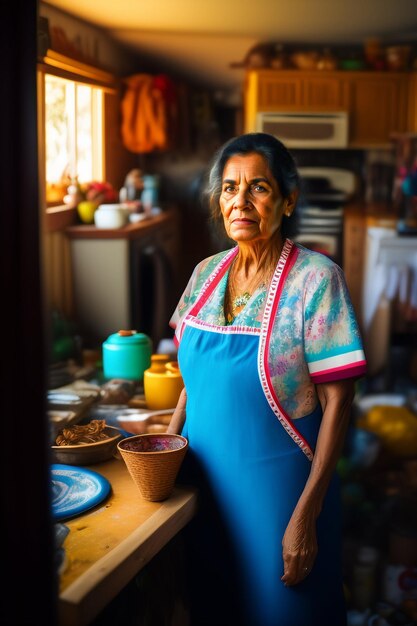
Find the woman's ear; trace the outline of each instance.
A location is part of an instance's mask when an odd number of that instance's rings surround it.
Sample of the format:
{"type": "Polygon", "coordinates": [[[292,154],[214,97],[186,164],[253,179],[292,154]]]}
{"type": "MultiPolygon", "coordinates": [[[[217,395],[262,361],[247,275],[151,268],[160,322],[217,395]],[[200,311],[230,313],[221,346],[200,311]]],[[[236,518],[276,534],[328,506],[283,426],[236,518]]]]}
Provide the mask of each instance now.
{"type": "Polygon", "coordinates": [[[299,193],[298,189],[295,189],[289,194],[285,200],[285,205],[284,214],[288,217],[290,217],[295,209],[299,193]]]}

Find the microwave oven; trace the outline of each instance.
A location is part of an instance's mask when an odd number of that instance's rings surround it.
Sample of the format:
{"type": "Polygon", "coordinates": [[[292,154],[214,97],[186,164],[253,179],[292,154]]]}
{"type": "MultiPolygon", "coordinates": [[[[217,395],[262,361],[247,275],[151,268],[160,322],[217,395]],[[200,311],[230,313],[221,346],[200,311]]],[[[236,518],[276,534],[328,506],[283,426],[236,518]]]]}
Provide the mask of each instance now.
{"type": "Polygon", "coordinates": [[[273,135],[283,142],[287,148],[346,148],[348,144],[348,112],[340,112],[318,113],[296,112],[261,112],[257,114],[255,130],[273,135]]]}

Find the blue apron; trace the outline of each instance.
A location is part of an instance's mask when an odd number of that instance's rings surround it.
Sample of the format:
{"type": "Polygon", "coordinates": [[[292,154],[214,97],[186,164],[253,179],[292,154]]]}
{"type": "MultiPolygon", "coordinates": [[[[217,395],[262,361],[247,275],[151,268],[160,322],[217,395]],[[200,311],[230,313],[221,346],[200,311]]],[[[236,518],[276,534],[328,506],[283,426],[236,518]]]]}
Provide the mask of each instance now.
{"type": "MultiPolygon", "coordinates": [[[[260,380],[258,369],[259,334],[243,328],[221,327],[193,323],[193,317],[185,321],[178,357],[187,392],[186,419],[182,433],[189,441],[189,450],[178,480],[198,486],[200,494],[199,513],[186,530],[187,570],[191,608],[191,625],[266,626],[345,626],[346,620],[341,573],[341,543],[338,477],[332,480],[317,524],[319,551],[312,571],[304,581],[292,587],[285,587],[280,579],[283,574],[282,539],[287,525],[309,475],[311,462],[273,413],[260,380]]],[[[314,412],[296,421],[297,431],[314,451],[322,414],[319,406],[314,412]]]]}

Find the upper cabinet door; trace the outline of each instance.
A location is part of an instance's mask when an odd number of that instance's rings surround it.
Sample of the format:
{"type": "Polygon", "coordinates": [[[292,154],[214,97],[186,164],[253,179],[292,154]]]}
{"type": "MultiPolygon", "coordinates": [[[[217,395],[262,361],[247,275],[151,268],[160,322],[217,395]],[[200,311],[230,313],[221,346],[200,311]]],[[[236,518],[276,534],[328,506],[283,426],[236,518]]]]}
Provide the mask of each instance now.
{"type": "Polygon", "coordinates": [[[349,101],[349,82],[342,76],[332,73],[328,75],[318,72],[306,75],[303,82],[302,99],[302,104],[310,110],[318,110],[319,111],[324,109],[330,111],[343,110],[347,110],[349,101]]]}
{"type": "Polygon", "coordinates": [[[266,111],[273,109],[277,106],[282,107],[291,107],[301,105],[302,101],[303,82],[300,76],[283,75],[277,76],[273,74],[267,74],[260,77],[259,83],[258,100],[260,109],[266,111]]]}
{"type": "Polygon", "coordinates": [[[245,132],[253,132],[256,128],[256,116],[259,112],[282,111],[286,111],[298,109],[302,106],[302,100],[303,82],[301,73],[287,72],[279,72],[272,70],[252,70],[247,73],[245,81],[244,94],[244,118],[245,132]]]}
{"type": "Polygon", "coordinates": [[[395,74],[385,73],[377,74],[368,73],[364,76],[358,75],[351,83],[350,115],[351,123],[351,132],[350,141],[353,146],[363,146],[389,143],[391,133],[405,131],[407,127],[407,106],[408,84],[409,78],[407,74],[395,74]]]}

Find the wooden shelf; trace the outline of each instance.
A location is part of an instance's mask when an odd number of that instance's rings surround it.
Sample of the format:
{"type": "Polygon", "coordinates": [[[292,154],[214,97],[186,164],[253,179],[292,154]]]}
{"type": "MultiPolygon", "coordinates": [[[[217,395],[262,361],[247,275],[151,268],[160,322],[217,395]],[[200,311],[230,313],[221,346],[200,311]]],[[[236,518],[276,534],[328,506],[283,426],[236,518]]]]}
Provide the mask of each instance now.
{"type": "Polygon", "coordinates": [[[171,223],[177,218],[177,213],[175,209],[168,209],[163,211],[159,214],[155,215],[136,223],[130,223],[120,228],[112,229],[97,228],[94,224],[90,225],[77,225],[69,226],[65,231],[66,235],[71,239],[134,239],[154,230],[165,224],[171,223]]]}

